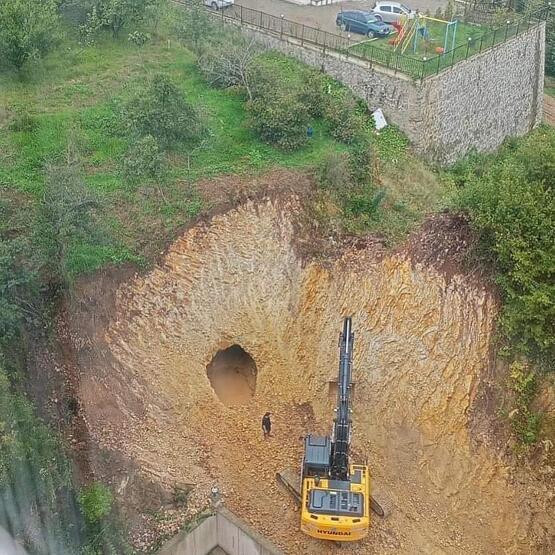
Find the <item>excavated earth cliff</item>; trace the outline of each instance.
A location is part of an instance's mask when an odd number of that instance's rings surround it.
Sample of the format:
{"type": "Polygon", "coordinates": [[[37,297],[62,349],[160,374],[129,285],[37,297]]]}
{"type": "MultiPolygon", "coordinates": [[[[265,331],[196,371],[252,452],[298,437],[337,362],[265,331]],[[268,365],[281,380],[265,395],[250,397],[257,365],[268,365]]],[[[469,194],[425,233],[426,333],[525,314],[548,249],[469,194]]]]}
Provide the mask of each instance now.
{"type": "Polygon", "coordinates": [[[486,441],[477,441],[473,429],[489,431],[487,403],[481,402],[491,380],[490,349],[497,307],[494,297],[475,277],[473,281],[451,268],[449,272],[416,261],[410,250],[435,240],[433,225],[396,254],[387,254],[370,244],[352,245],[339,254],[320,262],[301,254],[311,242],[303,204],[294,193],[246,202],[182,233],[151,273],[133,276],[116,290],[108,318],[89,327],[89,335],[73,341],[80,375],[79,396],[90,434],[103,453],[117,453],[125,462],[112,477],[122,498],[134,498],[128,469],[166,492],[185,484],[191,487],[187,511],[173,511],[175,524],[205,504],[214,483],[222,489],[225,504],[289,554],[335,553],[338,547],[310,539],[298,532],[298,513],[292,499],[274,480],[277,470],[300,467],[304,434],[330,431],[334,398],[329,389],[338,369],[338,337],[344,315],[352,315],[355,334],[354,367],[353,457],[368,460],[375,483],[392,500],[393,512],[387,520],[373,519],[369,536],[360,544],[343,546],[341,553],[553,553],[555,522],[552,499],[540,486],[518,483],[513,471],[486,441]],[[206,372],[217,352],[238,345],[252,358],[247,393],[228,403],[219,398],[206,372]],[[259,424],[265,411],[272,411],[274,437],[264,440],[259,424]]]}

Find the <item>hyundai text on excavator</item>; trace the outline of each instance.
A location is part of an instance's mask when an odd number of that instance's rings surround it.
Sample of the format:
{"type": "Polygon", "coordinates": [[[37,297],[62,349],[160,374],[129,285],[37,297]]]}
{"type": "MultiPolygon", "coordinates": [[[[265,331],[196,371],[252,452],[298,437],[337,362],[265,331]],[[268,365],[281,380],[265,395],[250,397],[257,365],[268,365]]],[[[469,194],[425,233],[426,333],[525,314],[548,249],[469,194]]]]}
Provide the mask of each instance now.
{"type": "Polygon", "coordinates": [[[301,531],[315,538],[342,542],[359,540],[367,535],[370,522],[370,508],[381,516],[386,516],[385,504],[370,496],[370,478],[367,464],[351,464],[349,460],[349,450],[351,438],[351,427],[352,361],[354,338],[351,318],[345,318],[340,339],[340,354],[338,388],[336,412],[331,436],[318,436],[310,434],[304,438],[304,455],[302,463],[300,481],[295,472],[285,471],[277,473],[278,480],[284,484],[299,502],[301,513],[301,531]]]}

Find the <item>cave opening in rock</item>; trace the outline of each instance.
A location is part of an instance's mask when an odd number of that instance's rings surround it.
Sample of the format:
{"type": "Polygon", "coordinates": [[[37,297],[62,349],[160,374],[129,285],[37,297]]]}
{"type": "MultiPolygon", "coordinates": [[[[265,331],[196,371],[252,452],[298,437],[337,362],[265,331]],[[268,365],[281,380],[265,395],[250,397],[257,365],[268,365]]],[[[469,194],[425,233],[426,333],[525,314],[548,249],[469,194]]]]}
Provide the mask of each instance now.
{"type": "Polygon", "coordinates": [[[219,350],[207,366],[207,376],[214,390],[221,402],[228,406],[241,404],[253,397],[256,387],[257,369],[256,364],[252,357],[238,344],[235,344],[224,350],[219,350]]]}

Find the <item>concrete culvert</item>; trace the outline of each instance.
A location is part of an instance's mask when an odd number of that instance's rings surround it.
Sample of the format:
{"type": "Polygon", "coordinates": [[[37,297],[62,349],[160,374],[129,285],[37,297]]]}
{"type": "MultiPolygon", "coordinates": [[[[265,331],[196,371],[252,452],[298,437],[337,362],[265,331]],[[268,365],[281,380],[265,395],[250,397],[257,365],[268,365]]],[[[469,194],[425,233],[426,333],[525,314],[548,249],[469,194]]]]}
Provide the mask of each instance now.
{"type": "Polygon", "coordinates": [[[235,344],[224,350],[219,350],[207,366],[207,376],[214,390],[221,402],[228,406],[241,404],[253,397],[256,387],[257,368],[254,359],[239,345],[235,344]]]}

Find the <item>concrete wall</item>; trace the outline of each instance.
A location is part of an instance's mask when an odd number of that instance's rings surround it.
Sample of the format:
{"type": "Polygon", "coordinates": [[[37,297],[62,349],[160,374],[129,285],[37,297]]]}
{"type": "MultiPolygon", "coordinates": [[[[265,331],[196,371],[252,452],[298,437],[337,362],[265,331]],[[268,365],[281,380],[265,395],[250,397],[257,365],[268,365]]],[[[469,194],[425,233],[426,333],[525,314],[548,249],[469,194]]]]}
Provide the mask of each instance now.
{"type": "Polygon", "coordinates": [[[220,509],[217,516],[218,520],[218,545],[230,555],[283,555],[257,532],[243,522],[234,515],[225,509],[220,509]]]}
{"type": "Polygon", "coordinates": [[[159,550],[158,555],[207,555],[213,549],[219,546],[229,555],[284,555],[267,541],[267,540],[232,513],[224,508],[219,508],[216,514],[208,517],[192,530],[179,533],[159,550]]]}
{"type": "Polygon", "coordinates": [[[506,137],[524,134],[540,123],[542,110],[545,37],[545,24],[542,23],[510,40],[443,71],[437,75],[416,81],[404,75],[370,63],[313,45],[301,45],[299,40],[266,33],[254,28],[242,27],[243,31],[270,47],[296,58],[309,65],[321,69],[346,85],[372,109],[381,107],[389,121],[396,124],[408,135],[416,151],[431,161],[446,165],[453,163],[472,148],[482,151],[489,151],[498,147],[506,137]]]}
{"type": "Polygon", "coordinates": [[[212,515],[205,519],[191,531],[184,531],[178,534],[163,546],[158,553],[160,555],[206,555],[218,545],[218,536],[217,515],[212,515]]]}

